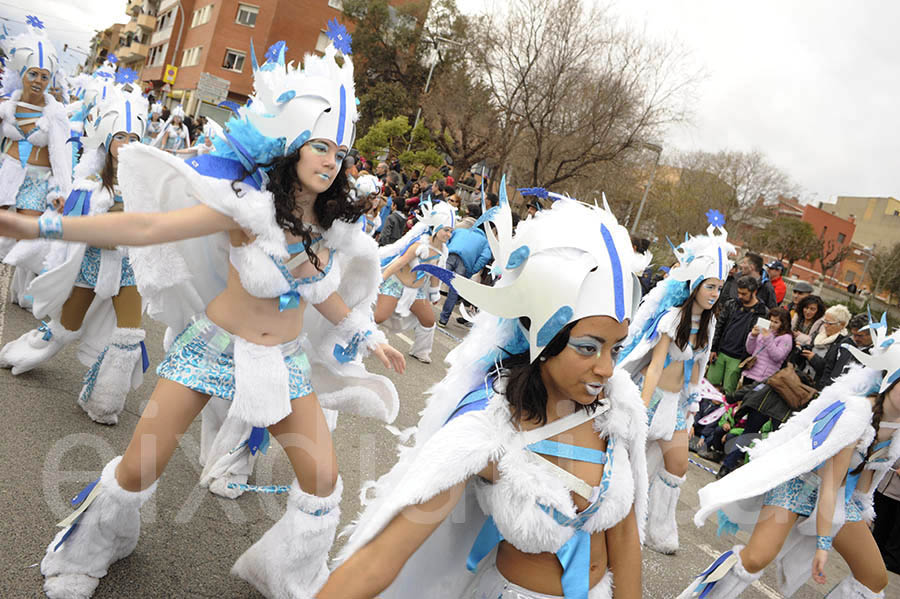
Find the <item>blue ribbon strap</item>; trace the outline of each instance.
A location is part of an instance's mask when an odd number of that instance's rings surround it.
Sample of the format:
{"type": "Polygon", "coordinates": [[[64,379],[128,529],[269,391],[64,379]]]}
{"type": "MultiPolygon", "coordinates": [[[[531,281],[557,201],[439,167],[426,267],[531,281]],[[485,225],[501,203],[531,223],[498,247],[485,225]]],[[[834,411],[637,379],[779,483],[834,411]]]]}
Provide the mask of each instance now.
{"type": "Polygon", "coordinates": [[[38,331],[45,333],[42,337],[43,341],[49,341],[52,339],[53,335],[48,323],[42,320],[41,324],[38,328],[38,331]]]}
{"type": "Polygon", "coordinates": [[[63,216],[84,216],[89,214],[90,210],[90,201],[92,196],[92,192],[87,190],[75,190],[70,194],[65,203],[63,211],[63,216]]]}
{"type": "Polygon", "coordinates": [[[140,342],[142,365],[142,371],[145,372],[147,371],[150,365],[148,354],[144,341],[140,342]]]}
{"type": "Polygon", "coordinates": [[[250,450],[251,455],[255,455],[259,451],[265,455],[270,444],[270,435],[267,429],[263,427],[253,427],[247,442],[248,449],[250,450]]]}
{"type": "Polygon", "coordinates": [[[350,362],[356,358],[359,349],[359,345],[372,334],[369,331],[355,333],[347,345],[343,347],[338,344],[336,344],[333,351],[333,355],[338,362],[342,364],[350,362]]]}
{"type": "Polygon", "coordinates": [[[33,146],[34,145],[26,140],[18,140],[18,146],[19,160],[21,164],[22,168],[26,168],[33,146]]]}
{"type": "Polygon", "coordinates": [[[564,595],[568,599],[588,599],[589,587],[590,543],[590,534],[583,530],[577,530],[569,540],[556,554],[563,568],[563,573],[561,579],[564,595]]]}
{"type": "Polygon", "coordinates": [[[298,308],[300,306],[301,296],[296,290],[291,290],[279,296],[279,311],[284,311],[290,309],[298,308]]]}
{"type": "Polygon", "coordinates": [[[467,558],[466,562],[466,566],[469,571],[476,572],[478,565],[504,538],[497,528],[492,516],[489,516],[479,532],[467,558]]]}

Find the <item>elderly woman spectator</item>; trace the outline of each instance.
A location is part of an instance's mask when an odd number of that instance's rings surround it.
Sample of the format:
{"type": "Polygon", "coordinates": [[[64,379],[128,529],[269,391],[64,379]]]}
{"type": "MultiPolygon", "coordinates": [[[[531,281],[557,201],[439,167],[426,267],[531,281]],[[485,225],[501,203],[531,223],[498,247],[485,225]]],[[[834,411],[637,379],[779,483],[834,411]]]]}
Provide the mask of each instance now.
{"type": "Polygon", "coordinates": [[[744,384],[754,384],[765,381],[770,376],[779,370],[790,353],[793,346],[793,338],[789,313],[783,308],[777,307],[769,310],[768,319],[771,325],[767,328],[753,327],[746,340],[746,350],[751,356],[752,364],[746,366],[742,373],[744,384]]]}
{"type": "Polygon", "coordinates": [[[826,309],[824,303],[820,297],[816,295],[809,295],[801,300],[797,305],[797,309],[792,321],[792,328],[795,339],[798,346],[805,345],[811,345],[814,335],[819,332],[826,309]]]}
{"type": "Polygon", "coordinates": [[[815,331],[811,349],[804,349],[801,353],[815,372],[815,381],[814,386],[819,389],[824,388],[830,379],[831,368],[826,367],[835,363],[842,344],[850,340],[847,328],[851,315],[846,306],[838,304],[827,309],[822,319],[822,326],[815,331]]]}

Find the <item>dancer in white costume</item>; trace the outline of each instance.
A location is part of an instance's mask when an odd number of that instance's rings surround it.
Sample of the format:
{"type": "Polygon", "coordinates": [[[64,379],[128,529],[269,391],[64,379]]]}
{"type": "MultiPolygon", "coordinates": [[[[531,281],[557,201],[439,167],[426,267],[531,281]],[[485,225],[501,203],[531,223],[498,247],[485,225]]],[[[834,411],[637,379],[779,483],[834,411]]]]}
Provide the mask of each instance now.
{"type": "MultiPolygon", "coordinates": [[[[9,57],[0,84],[0,159],[0,207],[10,207],[19,212],[36,216],[48,209],[61,208],[61,203],[68,195],[72,181],[72,154],[67,142],[70,136],[70,127],[66,108],[47,91],[58,71],[59,63],[55,48],[43,31],[43,25],[38,18],[29,15],[27,31],[15,37],[4,39],[4,47],[9,57]]],[[[47,240],[28,240],[15,243],[8,240],[0,245],[0,258],[16,267],[12,285],[12,301],[24,307],[31,307],[25,288],[41,269],[49,247],[47,240]]]]}
{"type": "Polygon", "coordinates": [[[432,389],[411,447],[401,447],[399,462],[373,485],[374,491],[338,560],[342,562],[316,597],[320,599],[378,597],[386,599],[533,598],[605,599],[614,596],[618,599],[641,597],[640,529],[646,509],[645,412],[637,389],[626,372],[614,368],[617,353],[627,333],[627,322],[640,297],[640,286],[632,271],[640,272],[628,235],[608,210],[564,198],[519,227],[513,238],[510,207],[502,191],[498,209],[487,212],[499,235],[486,228],[501,278],[495,287],[486,287],[427,264],[417,267],[453,285],[463,297],[481,309],[467,338],[448,357],[451,366],[446,377],[432,389]]]}
{"type": "Polygon", "coordinates": [[[421,264],[432,264],[444,268],[448,256],[447,245],[456,224],[456,212],[446,201],[433,205],[429,200],[420,204],[420,214],[418,223],[398,241],[378,250],[385,268],[382,273],[383,282],[379,290],[378,302],[375,309],[375,321],[395,330],[405,330],[415,325],[414,343],[408,354],[424,363],[430,363],[436,325],[433,304],[439,300],[439,280],[423,271],[414,272],[415,267],[421,264]]]}
{"type": "MultiPolygon", "coordinates": [[[[129,389],[140,385],[146,366],[145,332],[141,328],[142,306],[133,271],[125,250],[78,243],[57,242],[47,262],[54,265],[30,284],[27,291],[34,299],[33,312],[38,319],[48,317],[49,321],[9,343],[0,350],[0,367],[11,368],[14,375],[22,374],[49,360],[71,342],[81,339],[79,358],[89,368],[77,403],[94,421],[116,425],[129,389]]],[[[147,102],[138,92],[125,92],[120,87],[110,86],[92,121],[87,122],[84,154],[76,172],[78,176],[63,211],[66,216],[81,216],[123,211],[123,202],[116,177],[119,150],[127,144],[139,140],[144,130],[147,102]]]]}
{"type": "Polygon", "coordinates": [[[673,554],[679,546],[676,513],[677,503],[687,472],[690,422],[698,401],[697,387],[706,369],[716,321],[714,316],[725,278],[732,265],[729,257],[736,249],[728,243],[722,214],[712,209],[708,214],[710,222],[707,234],[690,238],[674,250],[679,263],[671,269],[668,278],[660,283],[644,297],[629,330],[629,344],[623,352],[621,363],[642,390],[642,398],[648,409],[648,452],[649,498],[646,546],[664,554],[673,554]]]}
{"type": "Polygon", "coordinates": [[[161,102],[157,101],[150,108],[149,120],[148,121],[145,133],[142,139],[142,143],[147,144],[152,144],[156,137],[161,133],[164,122],[160,119],[163,111],[163,106],[161,102]]]}
{"type": "MultiPolygon", "coordinates": [[[[107,463],[100,478],[76,498],[79,509],[62,523],[41,564],[45,592],[52,597],[90,597],[111,564],[132,552],[139,536],[140,506],[150,497],[182,434],[212,395],[232,400],[231,414],[261,431],[266,426],[285,449],[296,474],[284,516],[238,560],[232,571],[269,597],[309,597],[327,577],[326,559],[338,521],[342,488],[330,435],[310,379],[310,363],[302,348],[302,333],[309,333],[303,309],[309,302],[331,324],[318,351],[332,355],[338,363],[351,363],[367,350],[375,353],[387,367],[403,371],[403,355],[390,347],[374,325],[369,304],[348,305],[337,292],[342,278],[331,241],[344,227],[355,230],[359,209],[346,201],[347,185],[339,165],[354,137],[356,115],[352,65],[345,31],[334,23],[330,30],[345,51],[342,66],[336,64],[337,49],[331,44],[322,57],[306,55],[304,70],[285,65],[283,41],[270,48],[264,66],[254,65],[255,92],[251,109],[241,109],[224,140],[216,140],[217,152],[182,162],[152,147],[134,144],[120,150],[119,179],[125,201],[125,213],[73,218],[45,215],[38,219],[0,213],[0,235],[30,238],[41,236],[106,246],[128,243],[140,290],[151,315],[173,325],[185,325],[158,369],[160,378],[124,455],[107,463]],[[272,162],[266,172],[258,166],[272,162]]],[[[381,411],[396,414],[397,405],[381,405],[381,411]]],[[[377,281],[377,269],[368,280],[377,281]]]]}
{"type": "Polygon", "coordinates": [[[152,145],[171,153],[175,153],[179,150],[186,148],[190,145],[190,137],[188,129],[184,122],[185,113],[182,105],[177,105],[171,110],[169,118],[163,124],[157,137],[153,140],[152,145]]]}
{"type": "Polygon", "coordinates": [[[744,528],[753,532],[746,546],[738,545],[718,558],[679,596],[685,598],[731,599],[737,597],[760,576],[766,565],[776,560],[780,590],[789,598],[811,577],[820,584],[825,582],[824,568],[832,546],[844,558],[852,572],[827,595],[833,599],[872,599],[883,597],[888,582],[886,568],[866,522],[874,519],[873,492],[900,454],[900,331],[888,336],[886,320],[870,325],[875,342],[870,355],[848,346],[865,367],[853,367],[775,432],[749,449],[750,463],[699,491],[700,507],[693,520],[700,527],[709,515],[717,512],[720,532],[744,528]]]}

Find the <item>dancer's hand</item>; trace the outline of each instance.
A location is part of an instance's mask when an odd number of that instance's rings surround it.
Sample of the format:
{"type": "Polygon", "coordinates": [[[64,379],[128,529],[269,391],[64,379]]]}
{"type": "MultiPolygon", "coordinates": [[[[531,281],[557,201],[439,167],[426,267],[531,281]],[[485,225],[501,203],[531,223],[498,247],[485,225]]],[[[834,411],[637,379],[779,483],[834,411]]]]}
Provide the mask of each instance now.
{"type": "Polygon", "coordinates": [[[388,344],[379,344],[373,351],[385,367],[393,370],[399,374],[403,374],[405,370],[405,358],[403,354],[388,344]]]}
{"type": "Polygon", "coordinates": [[[828,557],[828,551],[821,549],[817,549],[812,564],[812,578],[819,584],[823,584],[826,582],[826,578],[824,570],[828,557]]]}

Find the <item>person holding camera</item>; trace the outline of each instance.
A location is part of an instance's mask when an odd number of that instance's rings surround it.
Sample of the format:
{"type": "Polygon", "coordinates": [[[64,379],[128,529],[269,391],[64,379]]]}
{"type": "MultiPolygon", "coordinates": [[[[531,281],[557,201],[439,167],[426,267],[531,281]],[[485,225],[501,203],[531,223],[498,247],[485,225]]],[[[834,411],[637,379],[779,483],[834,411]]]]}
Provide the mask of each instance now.
{"type": "MultiPolygon", "coordinates": [[[[844,305],[838,304],[827,309],[823,318],[822,325],[812,340],[812,344],[801,347],[800,355],[806,359],[808,365],[814,372],[814,386],[818,389],[822,389],[840,374],[840,370],[835,371],[835,367],[841,347],[844,343],[850,341],[850,337],[847,326],[851,318],[849,310],[844,305]]],[[[861,327],[867,324],[867,320],[863,319],[861,327]]]]}

